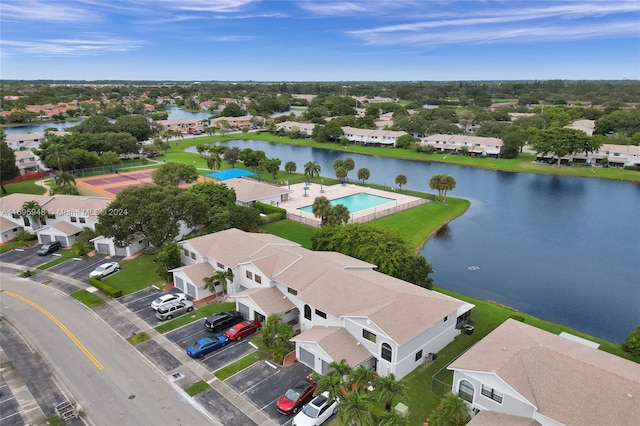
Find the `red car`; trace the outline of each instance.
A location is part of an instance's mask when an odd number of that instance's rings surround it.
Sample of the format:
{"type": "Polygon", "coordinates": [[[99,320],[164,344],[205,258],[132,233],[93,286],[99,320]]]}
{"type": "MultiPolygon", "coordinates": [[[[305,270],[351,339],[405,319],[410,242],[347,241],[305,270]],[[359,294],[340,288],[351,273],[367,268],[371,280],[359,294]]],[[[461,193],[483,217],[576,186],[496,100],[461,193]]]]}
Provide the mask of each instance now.
{"type": "Polygon", "coordinates": [[[260,329],[261,325],[259,321],[255,320],[250,320],[238,323],[226,331],[225,330],[225,334],[230,341],[235,341],[240,340],[244,337],[260,329]]]}
{"type": "Polygon", "coordinates": [[[277,409],[281,414],[288,415],[297,413],[306,403],[312,399],[314,391],[317,389],[317,383],[312,379],[307,377],[297,383],[280,397],[276,405],[277,409]]]}

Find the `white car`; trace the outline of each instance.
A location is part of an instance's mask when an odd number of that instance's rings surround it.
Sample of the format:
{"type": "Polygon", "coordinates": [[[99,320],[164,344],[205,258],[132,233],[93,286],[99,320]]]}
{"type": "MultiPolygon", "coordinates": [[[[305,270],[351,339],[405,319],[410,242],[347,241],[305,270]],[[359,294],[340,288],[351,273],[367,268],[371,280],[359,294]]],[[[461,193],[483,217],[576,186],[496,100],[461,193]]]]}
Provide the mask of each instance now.
{"type": "Polygon", "coordinates": [[[118,262],[109,262],[100,265],[93,270],[89,276],[92,277],[98,277],[102,278],[110,274],[117,272],[120,268],[118,262]]]}
{"type": "Polygon", "coordinates": [[[151,307],[155,310],[171,302],[176,301],[180,301],[187,300],[186,294],[182,293],[168,293],[161,296],[156,299],[151,303],[151,307]]]}
{"type": "Polygon", "coordinates": [[[337,404],[337,400],[329,400],[329,392],[326,391],[317,396],[306,405],[303,410],[296,415],[292,421],[292,426],[317,426],[321,425],[329,419],[334,414],[337,404]]]}

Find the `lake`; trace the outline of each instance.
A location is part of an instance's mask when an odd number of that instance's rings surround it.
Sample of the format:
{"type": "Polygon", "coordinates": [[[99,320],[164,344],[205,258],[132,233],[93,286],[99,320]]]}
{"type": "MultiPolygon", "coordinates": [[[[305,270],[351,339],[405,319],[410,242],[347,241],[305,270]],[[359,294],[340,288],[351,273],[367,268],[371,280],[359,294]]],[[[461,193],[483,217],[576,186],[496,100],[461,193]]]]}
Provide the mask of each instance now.
{"type": "Polygon", "coordinates": [[[556,322],[619,344],[640,321],[640,185],[630,182],[519,173],[508,173],[454,165],[382,158],[254,140],[228,142],[229,146],[263,150],[269,158],[279,157],[283,163],[294,160],[300,173],[307,161],[316,161],[322,168],[321,175],[333,176],[333,160],[350,156],[356,164],[349,177],[355,181],[358,168],[367,167],[371,173],[369,182],[392,187],[398,174],[407,176],[406,188],[431,193],[428,184],[431,175],[446,172],[455,178],[458,186],[448,195],[471,200],[470,209],[430,239],[421,252],[435,268],[433,278],[438,285],[453,291],[498,302],[544,319],[556,322]]]}

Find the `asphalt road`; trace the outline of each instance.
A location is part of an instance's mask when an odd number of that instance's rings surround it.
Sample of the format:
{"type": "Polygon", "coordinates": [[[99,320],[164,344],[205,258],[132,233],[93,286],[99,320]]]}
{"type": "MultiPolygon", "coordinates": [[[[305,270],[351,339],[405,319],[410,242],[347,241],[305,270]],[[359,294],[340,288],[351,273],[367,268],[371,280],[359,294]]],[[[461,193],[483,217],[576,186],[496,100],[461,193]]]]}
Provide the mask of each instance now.
{"type": "Polygon", "coordinates": [[[8,274],[0,273],[2,288],[1,301],[2,311],[51,364],[57,375],[65,384],[91,419],[97,425],[204,425],[218,423],[194,405],[188,397],[180,393],[131,346],[88,309],[76,301],[46,286],[8,274]]]}

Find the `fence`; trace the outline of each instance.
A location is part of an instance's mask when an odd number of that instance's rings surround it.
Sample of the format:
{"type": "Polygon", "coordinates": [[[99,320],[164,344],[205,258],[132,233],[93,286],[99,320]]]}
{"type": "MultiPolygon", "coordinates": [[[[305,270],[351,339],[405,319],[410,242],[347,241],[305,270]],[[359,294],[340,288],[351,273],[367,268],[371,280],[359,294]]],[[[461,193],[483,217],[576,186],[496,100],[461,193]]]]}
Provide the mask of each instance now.
{"type": "Polygon", "coordinates": [[[7,180],[3,181],[3,184],[7,184],[16,183],[38,179],[42,177],[48,177],[50,172],[48,171],[40,171],[38,172],[28,172],[24,175],[19,176],[10,180],[7,180]]]}
{"type": "Polygon", "coordinates": [[[89,177],[93,176],[109,174],[113,174],[117,171],[128,171],[143,168],[157,167],[157,163],[144,161],[139,162],[97,167],[82,169],[74,169],[71,173],[76,177],[89,177]]]}
{"type": "Polygon", "coordinates": [[[451,370],[447,370],[446,365],[432,376],[431,385],[431,392],[441,397],[452,391],[453,379],[453,373],[451,370]]]}

